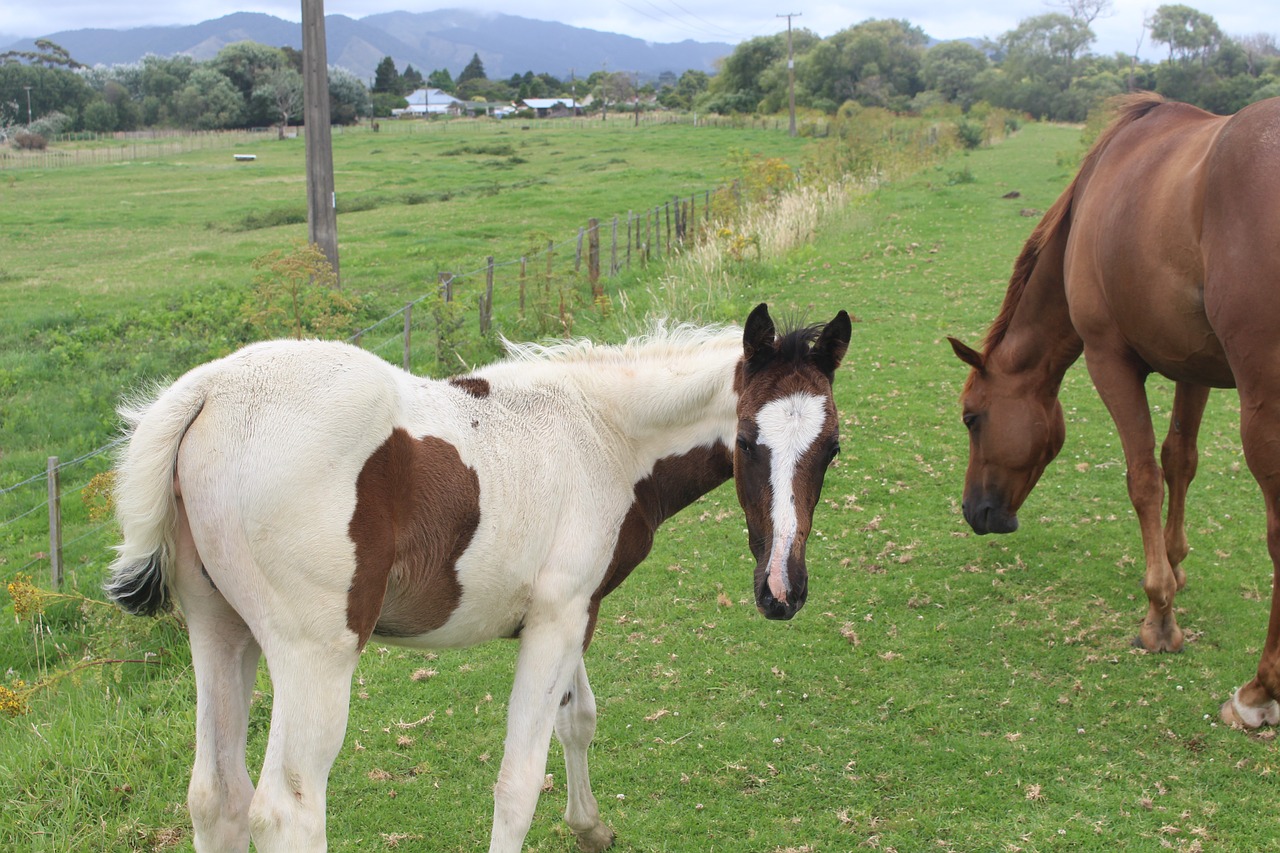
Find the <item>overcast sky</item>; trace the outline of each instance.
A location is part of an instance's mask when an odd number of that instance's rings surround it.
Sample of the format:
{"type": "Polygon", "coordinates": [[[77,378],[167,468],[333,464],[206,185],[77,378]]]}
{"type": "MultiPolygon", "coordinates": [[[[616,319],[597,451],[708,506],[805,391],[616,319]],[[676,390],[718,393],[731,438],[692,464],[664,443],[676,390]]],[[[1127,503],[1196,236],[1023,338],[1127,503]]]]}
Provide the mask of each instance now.
{"type": "MultiPolygon", "coordinates": [[[[656,42],[717,41],[735,44],[751,37],[785,31],[787,13],[799,13],[792,26],[807,28],[824,37],[869,18],[902,18],[922,28],[929,36],[942,40],[970,37],[995,38],[1028,17],[1060,10],[1066,4],[1029,0],[979,0],[963,4],[950,0],[868,0],[862,3],[836,3],[823,0],[788,3],[753,0],[524,0],[519,4],[494,0],[458,2],[423,0],[327,0],[324,12],[358,18],[377,13],[398,10],[418,12],[450,7],[494,11],[628,35],[656,42]]],[[[293,21],[300,20],[301,0],[171,0],[165,3],[113,3],[100,0],[0,0],[0,34],[30,37],[89,27],[121,29],[140,26],[193,24],[238,11],[262,12],[293,21]]],[[[1227,35],[1280,32],[1280,15],[1271,1],[1248,3],[1237,0],[1113,0],[1111,13],[1092,24],[1097,40],[1092,48],[1095,53],[1133,52],[1143,35],[1143,19],[1164,3],[1180,2],[1212,16],[1227,35]]],[[[1163,59],[1164,49],[1153,45],[1149,38],[1143,39],[1140,55],[1148,59],[1163,59]]]]}

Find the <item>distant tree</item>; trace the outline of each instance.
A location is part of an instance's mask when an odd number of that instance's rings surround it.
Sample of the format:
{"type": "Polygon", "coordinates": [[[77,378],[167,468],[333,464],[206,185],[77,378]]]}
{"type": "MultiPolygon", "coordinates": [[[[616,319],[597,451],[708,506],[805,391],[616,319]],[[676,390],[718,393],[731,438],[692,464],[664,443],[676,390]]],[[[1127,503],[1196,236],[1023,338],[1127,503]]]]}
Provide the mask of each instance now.
{"type": "Polygon", "coordinates": [[[174,106],[174,118],[183,126],[195,129],[219,129],[242,126],[244,110],[244,100],[234,84],[224,75],[210,65],[202,65],[193,71],[186,85],[176,96],[174,106]]]}
{"type": "Polygon", "coordinates": [[[487,77],[483,63],[477,53],[474,53],[472,58],[465,67],[456,79],[457,86],[460,87],[469,82],[475,80],[485,80],[487,77]]]}
{"type": "Polygon", "coordinates": [[[951,41],[936,45],[925,52],[922,68],[922,79],[927,89],[938,92],[949,102],[957,103],[966,110],[977,100],[976,85],[980,74],[990,66],[990,61],[982,51],[965,42],[951,41]]]}
{"type": "Polygon", "coordinates": [[[434,70],[427,77],[427,86],[438,89],[445,92],[452,93],[454,92],[456,85],[450,72],[446,68],[434,70]]]}
{"type": "Polygon", "coordinates": [[[289,67],[279,67],[260,76],[260,81],[253,93],[255,99],[264,99],[272,104],[279,119],[278,130],[278,139],[284,139],[289,120],[300,115],[303,107],[303,80],[301,74],[289,67]]]}
{"type": "Polygon", "coordinates": [[[903,19],[870,20],[841,31],[815,45],[797,64],[796,76],[814,99],[813,104],[832,111],[845,101],[853,100],[864,106],[880,106],[901,110],[922,89],[921,70],[927,37],[921,29],[903,19]]]}
{"type": "Polygon", "coordinates": [[[32,51],[8,51],[0,54],[0,64],[24,61],[28,64],[52,68],[57,67],[72,69],[85,68],[85,65],[73,59],[66,49],[56,43],[46,39],[36,39],[34,43],[36,50],[32,51]]]}
{"type": "Polygon", "coordinates": [[[1148,22],[1153,41],[1168,45],[1170,60],[1177,59],[1183,62],[1199,60],[1203,66],[1223,41],[1223,33],[1213,17],[1188,6],[1176,4],[1159,6],[1148,22]]]}
{"type": "Polygon", "coordinates": [[[369,91],[362,80],[343,68],[332,66],[328,70],[328,76],[331,122],[335,124],[354,124],[362,118],[373,115],[373,108],[369,91]]]}
{"type": "Polygon", "coordinates": [[[425,81],[422,74],[410,64],[406,66],[405,70],[401,76],[400,83],[400,93],[407,94],[425,86],[425,81]]]}
{"type": "Polygon", "coordinates": [[[241,41],[226,45],[207,65],[230,81],[242,98],[241,122],[250,126],[268,126],[275,123],[278,112],[278,106],[273,97],[265,94],[254,94],[262,88],[261,84],[271,75],[279,69],[288,67],[288,60],[280,49],[249,41],[241,41]]]}
{"type": "Polygon", "coordinates": [[[663,89],[674,88],[678,81],[677,75],[673,71],[665,70],[658,75],[657,82],[658,89],[663,89]]]}
{"type": "Polygon", "coordinates": [[[38,121],[43,115],[56,111],[72,116],[79,116],[81,111],[94,97],[94,92],[81,74],[63,67],[25,64],[11,61],[0,64],[0,126],[28,124],[30,102],[30,118],[38,121]]]}
{"type": "Polygon", "coordinates": [[[96,133],[111,133],[117,129],[116,107],[98,98],[85,107],[82,117],[82,124],[85,130],[96,133]]]}
{"type": "Polygon", "coordinates": [[[386,56],[378,64],[375,69],[375,75],[372,90],[373,94],[401,94],[400,76],[392,57],[386,56]]]}
{"type": "Polygon", "coordinates": [[[709,77],[705,72],[690,69],[684,72],[673,86],[662,90],[658,96],[658,100],[661,105],[669,109],[686,110],[692,109],[694,101],[698,96],[707,90],[709,83],[709,77]]]}
{"type": "Polygon", "coordinates": [[[756,110],[764,94],[761,87],[761,76],[770,65],[778,61],[785,61],[786,49],[785,35],[772,35],[755,37],[739,44],[730,55],[721,61],[719,71],[710,82],[708,93],[712,99],[710,109],[716,112],[752,112],[756,110]]]}
{"type": "Polygon", "coordinates": [[[279,48],[285,59],[287,66],[301,74],[303,69],[302,63],[303,57],[301,51],[290,46],[283,46],[279,48]]]}

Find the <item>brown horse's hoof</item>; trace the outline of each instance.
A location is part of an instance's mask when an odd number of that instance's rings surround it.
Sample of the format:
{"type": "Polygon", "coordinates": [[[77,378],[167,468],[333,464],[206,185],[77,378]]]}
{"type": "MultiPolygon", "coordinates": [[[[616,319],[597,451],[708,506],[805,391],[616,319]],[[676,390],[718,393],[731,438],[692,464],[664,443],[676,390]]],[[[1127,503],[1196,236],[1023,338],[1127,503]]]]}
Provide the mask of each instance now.
{"type": "Polygon", "coordinates": [[[615,838],[614,832],[604,823],[600,822],[590,830],[580,833],[575,833],[578,847],[584,853],[600,853],[613,845],[615,838]]]}
{"type": "Polygon", "coordinates": [[[1131,645],[1137,648],[1141,648],[1154,653],[1181,653],[1183,649],[1183,637],[1181,631],[1171,638],[1162,638],[1154,637],[1147,641],[1141,633],[1132,640],[1131,645]]]}
{"type": "Polygon", "coordinates": [[[1280,703],[1271,700],[1260,707],[1255,708],[1242,704],[1239,700],[1239,690],[1220,707],[1220,717],[1224,723],[1234,728],[1249,730],[1257,729],[1265,725],[1280,725],[1280,703]]]}

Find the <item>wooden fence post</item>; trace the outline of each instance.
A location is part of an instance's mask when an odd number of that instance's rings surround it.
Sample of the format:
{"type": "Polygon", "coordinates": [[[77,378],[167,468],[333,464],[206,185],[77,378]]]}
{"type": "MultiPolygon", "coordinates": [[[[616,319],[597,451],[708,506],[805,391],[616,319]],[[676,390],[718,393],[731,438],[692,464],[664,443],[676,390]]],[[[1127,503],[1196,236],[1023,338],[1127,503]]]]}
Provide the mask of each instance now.
{"type": "Polygon", "coordinates": [[[617,240],[618,224],[618,217],[615,215],[612,220],[611,239],[610,277],[616,276],[619,269],[618,262],[617,240]]]}
{"type": "Polygon", "coordinates": [[[492,299],[494,276],[494,256],[487,256],[486,289],[481,301],[480,312],[480,331],[482,335],[488,332],[491,323],[492,299]]]}
{"type": "Polygon", "coordinates": [[[627,220],[626,258],[626,267],[629,271],[631,267],[632,239],[632,211],[629,210],[627,220]]]}
{"type": "Polygon", "coordinates": [[[595,218],[590,218],[588,224],[588,277],[593,297],[598,297],[603,294],[599,284],[600,268],[600,253],[599,220],[595,218]]]}
{"type": "Polygon", "coordinates": [[[439,275],[439,286],[445,302],[448,303],[452,301],[453,295],[452,289],[453,277],[452,273],[448,272],[441,272],[439,275]]]}
{"type": "Polygon", "coordinates": [[[526,256],[521,256],[520,261],[519,288],[519,309],[522,316],[525,309],[526,295],[526,282],[527,260],[526,256]]]}
{"type": "Polygon", "coordinates": [[[54,589],[60,589],[62,585],[62,538],[58,470],[59,460],[56,455],[47,458],[48,503],[49,517],[50,551],[51,582],[54,589]]]}
{"type": "Polygon", "coordinates": [[[411,302],[406,304],[404,311],[403,342],[403,353],[402,366],[405,371],[409,371],[410,367],[411,339],[412,317],[412,311],[413,303],[411,302]]]}

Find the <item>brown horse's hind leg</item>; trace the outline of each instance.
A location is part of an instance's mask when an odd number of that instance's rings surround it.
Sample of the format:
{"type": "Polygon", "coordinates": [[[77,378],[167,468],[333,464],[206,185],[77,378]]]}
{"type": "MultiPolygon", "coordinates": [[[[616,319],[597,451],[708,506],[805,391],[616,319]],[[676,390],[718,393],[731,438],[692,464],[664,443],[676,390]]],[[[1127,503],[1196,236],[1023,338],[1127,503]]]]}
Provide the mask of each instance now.
{"type": "Polygon", "coordinates": [[[1186,585],[1186,573],[1181,564],[1189,552],[1189,546],[1185,531],[1185,507],[1188,488],[1195,476],[1198,462],[1197,437],[1210,391],[1209,387],[1179,382],[1176,386],[1169,431],[1161,449],[1161,463],[1168,492],[1167,512],[1164,534],[1166,552],[1179,592],[1186,585]]]}
{"type": "Polygon", "coordinates": [[[1273,592],[1267,635],[1255,678],[1240,688],[1221,708],[1221,717],[1227,723],[1248,728],[1280,724],[1280,655],[1280,449],[1275,440],[1275,432],[1280,422],[1280,402],[1273,391],[1259,394],[1251,393],[1241,384],[1242,438],[1246,459],[1262,490],[1267,513],[1267,546],[1273,565],[1273,592]]]}

